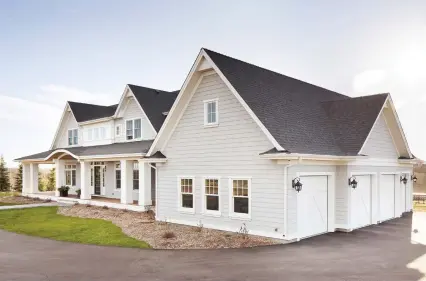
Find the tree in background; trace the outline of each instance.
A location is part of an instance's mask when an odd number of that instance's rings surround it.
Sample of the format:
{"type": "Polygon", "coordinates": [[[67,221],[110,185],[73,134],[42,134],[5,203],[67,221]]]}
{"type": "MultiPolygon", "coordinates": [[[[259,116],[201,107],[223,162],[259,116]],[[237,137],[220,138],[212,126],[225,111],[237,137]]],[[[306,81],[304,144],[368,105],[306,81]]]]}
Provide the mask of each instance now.
{"type": "Polygon", "coordinates": [[[46,190],[49,191],[54,191],[55,189],[56,184],[55,179],[55,168],[52,168],[49,173],[48,177],[47,178],[46,190]]]}
{"type": "Polygon", "coordinates": [[[9,173],[7,167],[6,168],[6,163],[2,155],[0,158],[0,191],[9,191],[10,189],[9,173]]]}
{"type": "Polygon", "coordinates": [[[15,191],[17,191],[22,192],[23,176],[23,169],[22,164],[20,164],[15,178],[15,183],[14,187],[15,191]]]}
{"type": "Polygon", "coordinates": [[[38,190],[41,191],[47,191],[47,184],[48,180],[45,174],[43,174],[40,172],[38,172],[38,190]]]}

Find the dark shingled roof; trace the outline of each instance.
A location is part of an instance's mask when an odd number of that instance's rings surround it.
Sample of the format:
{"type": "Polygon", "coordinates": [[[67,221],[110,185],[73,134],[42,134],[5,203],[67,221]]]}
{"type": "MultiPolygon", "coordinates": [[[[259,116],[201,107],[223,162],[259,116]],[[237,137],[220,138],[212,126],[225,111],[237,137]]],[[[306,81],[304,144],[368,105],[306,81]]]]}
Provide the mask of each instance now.
{"type": "Polygon", "coordinates": [[[59,150],[65,150],[77,156],[103,155],[124,154],[143,153],[147,153],[153,141],[154,140],[144,140],[142,141],[127,142],[121,143],[117,143],[105,145],[78,147],[61,148],[50,150],[35,154],[15,159],[15,161],[29,160],[39,159],[43,159],[50,155],[53,152],[59,150]]]}
{"type": "Polygon", "coordinates": [[[368,133],[371,129],[386,96],[382,95],[360,98],[352,98],[269,70],[226,56],[210,50],[204,49],[207,54],[219,68],[224,75],[280,145],[290,153],[333,155],[356,155],[366,139],[368,133]],[[352,133],[360,133],[356,136],[347,135],[352,133]],[[362,119],[353,121],[352,117],[362,119]]]}
{"type": "Polygon", "coordinates": [[[157,132],[159,131],[166,117],[163,113],[168,112],[171,108],[180,90],[176,91],[170,92],[148,88],[130,84],[128,84],[129,87],[142,107],[149,119],[151,123],[157,132]]]}
{"type": "Polygon", "coordinates": [[[77,122],[81,122],[113,116],[116,110],[118,105],[104,106],[92,104],[83,103],[68,101],[68,103],[75,117],[77,122]]]}

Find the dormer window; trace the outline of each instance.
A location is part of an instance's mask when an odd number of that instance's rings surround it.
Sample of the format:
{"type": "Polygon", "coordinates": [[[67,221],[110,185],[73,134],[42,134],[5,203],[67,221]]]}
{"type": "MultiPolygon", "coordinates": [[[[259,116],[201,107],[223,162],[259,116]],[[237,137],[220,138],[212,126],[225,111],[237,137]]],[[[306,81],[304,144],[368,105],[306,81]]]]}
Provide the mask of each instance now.
{"type": "Polygon", "coordinates": [[[126,123],[126,140],[140,139],[141,137],[141,119],[133,119],[131,120],[127,120],[126,123]]]}
{"type": "Polygon", "coordinates": [[[78,143],[78,129],[71,129],[69,130],[68,131],[68,145],[70,146],[79,144],[78,143]]]}
{"type": "Polygon", "coordinates": [[[218,99],[214,99],[212,100],[205,100],[204,103],[204,126],[209,127],[217,126],[219,117],[218,110],[218,99]]]}

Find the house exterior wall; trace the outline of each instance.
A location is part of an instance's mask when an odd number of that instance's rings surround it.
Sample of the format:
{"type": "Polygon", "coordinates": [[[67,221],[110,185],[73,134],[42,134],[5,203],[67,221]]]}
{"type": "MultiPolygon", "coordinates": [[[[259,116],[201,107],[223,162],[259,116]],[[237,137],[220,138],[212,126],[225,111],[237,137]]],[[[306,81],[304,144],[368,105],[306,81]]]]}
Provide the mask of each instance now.
{"type": "Polygon", "coordinates": [[[382,112],[379,118],[374,126],[370,135],[364,147],[360,153],[368,156],[372,158],[381,158],[396,159],[399,157],[391,135],[385,120],[383,113],[382,112]]]}
{"type": "Polygon", "coordinates": [[[281,237],[284,232],[284,174],[283,167],[276,164],[270,160],[261,159],[258,154],[271,148],[271,143],[216,73],[203,78],[183,114],[164,151],[168,159],[167,163],[158,166],[157,201],[157,219],[171,221],[193,225],[202,224],[206,227],[212,227],[237,232],[244,223],[250,233],[281,237]],[[229,177],[251,177],[251,220],[234,219],[230,217],[230,192],[229,177]],[[202,191],[203,177],[219,177],[220,208],[221,212],[220,217],[214,217],[203,214],[202,207],[202,191]],[[194,214],[183,213],[179,211],[178,176],[189,176],[195,178],[194,187],[194,214]],[[204,128],[204,107],[203,100],[218,98],[219,124],[216,128],[204,128]]]}
{"type": "Polygon", "coordinates": [[[81,126],[82,137],[83,137],[82,145],[86,146],[103,145],[109,144],[113,143],[114,139],[114,120],[102,122],[97,123],[89,124],[81,126]],[[96,138],[95,130],[98,132],[98,137],[96,138]],[[104,129],[105,135],[103,136],[101,132],[104,129]],[[89,134],[91,130],[91,139],[89,134]]]}
{"type": "Polygon", "coordinates": [[[73,115],[70,111],[67,111],[65,115],[62,123],[58,132],[58,136],[59,136],[56,140],[55,145],[54,143],[54,148],[62,148],[69,147],[68,142],[68,130],[71,129],[79,129],[78,137],[79,137],[78,143],[80,143],[77,145],[81,145],[82,142],[81,131],[79,128],[78,124],[73,115]]]}
{"type": "Polygon", "coordinates": [[[137,101],[133,97],[129,97],[127,101],[126,101],[118,115],[121,118],[115,119],[114,124],[114,132],[113,136],[115,142],[126,142],[126,120],[138,118],[141,118],[142,133],[141,134],[143,140],[150,140],[155,138],[156,134],[155,130],[151,126],[148,118],[142,111],[137,101]],[[121,125],[121,134],[117,136],[115,132],[116,125],[121,125]]]}

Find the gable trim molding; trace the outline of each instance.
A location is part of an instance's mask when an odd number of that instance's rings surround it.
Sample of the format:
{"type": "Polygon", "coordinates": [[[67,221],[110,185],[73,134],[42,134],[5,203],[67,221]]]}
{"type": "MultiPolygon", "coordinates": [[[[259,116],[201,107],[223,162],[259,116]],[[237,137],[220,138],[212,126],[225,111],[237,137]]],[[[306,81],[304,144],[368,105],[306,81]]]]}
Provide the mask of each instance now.
{"type": "Polygon", "coordinates": [[[365,140],[358,153],[360,155],[368,142],[374,129],[380,118],[383,115],[384,120],[386,124],[386,126],[391,136],[392,140],[392,141],[397,152],[398,156],[401,156],[400,150],[397,146],[394,139],[394,135],[392,133],[388,124],[388,121],[386,120],[386,116],[383,114],[384,108],[387,108],[387,103],[389,103],[391,109],[396,121],[406,149],[408,153],[410,158],[412,158],[412,155],[410,150],[404,133],[397,114],[392,100],[390,96],[391,95],[388,95],[376,119],[365,140]]]}
{"type": "MultiPolygon", "coordinates": [[[[161,139],[168,124],[177,107],[181,100],[183,95],[186,91],[190,81],[191,81],[194,74],[197,70],[199,65],[203,58],[208,61],[213,69],[219,76],[224,83],[259,127],[275,148],[279,151],[283,151],[285,150],[276,140],[250,108],[213,61],[203,49],[201,49],[178,95],[170,111],[150,149],[147,154],[149,157],[153,152],[160,138],[161,139]]],[[[212,75],[213,71],[209,71],[206,73],[201,73],[184,106],[170,131],[161,146],[160,151],[163,151],[176,128],[188,105],[199,85],[203,77],[208,75],[212,75]]]]}
{"type": "MultiPolygon", "coordinates": [[[[153,131],[156,133],[158,133],[157,132],[151,122],[151,121],[145,112],[141,105],[132,91],[128,85],[126,85],[125,89],[120,99],[120,101],[117,107],[116,111],[113,116],[114,119],[118,118],[118,114],[123,104],[123,100],[124,101],[127,94],[128,93],[132,96],[142,113],[146,118],[148,121],[148,123],[153,131]]],[[[129,101],[127,101],[124,109],[123,112],[127,109],[129,101]]]]}
{"type": "Polygon", "coordinates": [[[53,141],[50,147],[50,151],[51,150],[53,149],[59,134],[61,128],[63,124],[64,118],[68,110],[68,108],[72,116],[76,122],[78,125],[78,123],[70,106],[69,107],[69,103],[67,102],[63,111],[59,124],[55,133],[53,141]]]}

